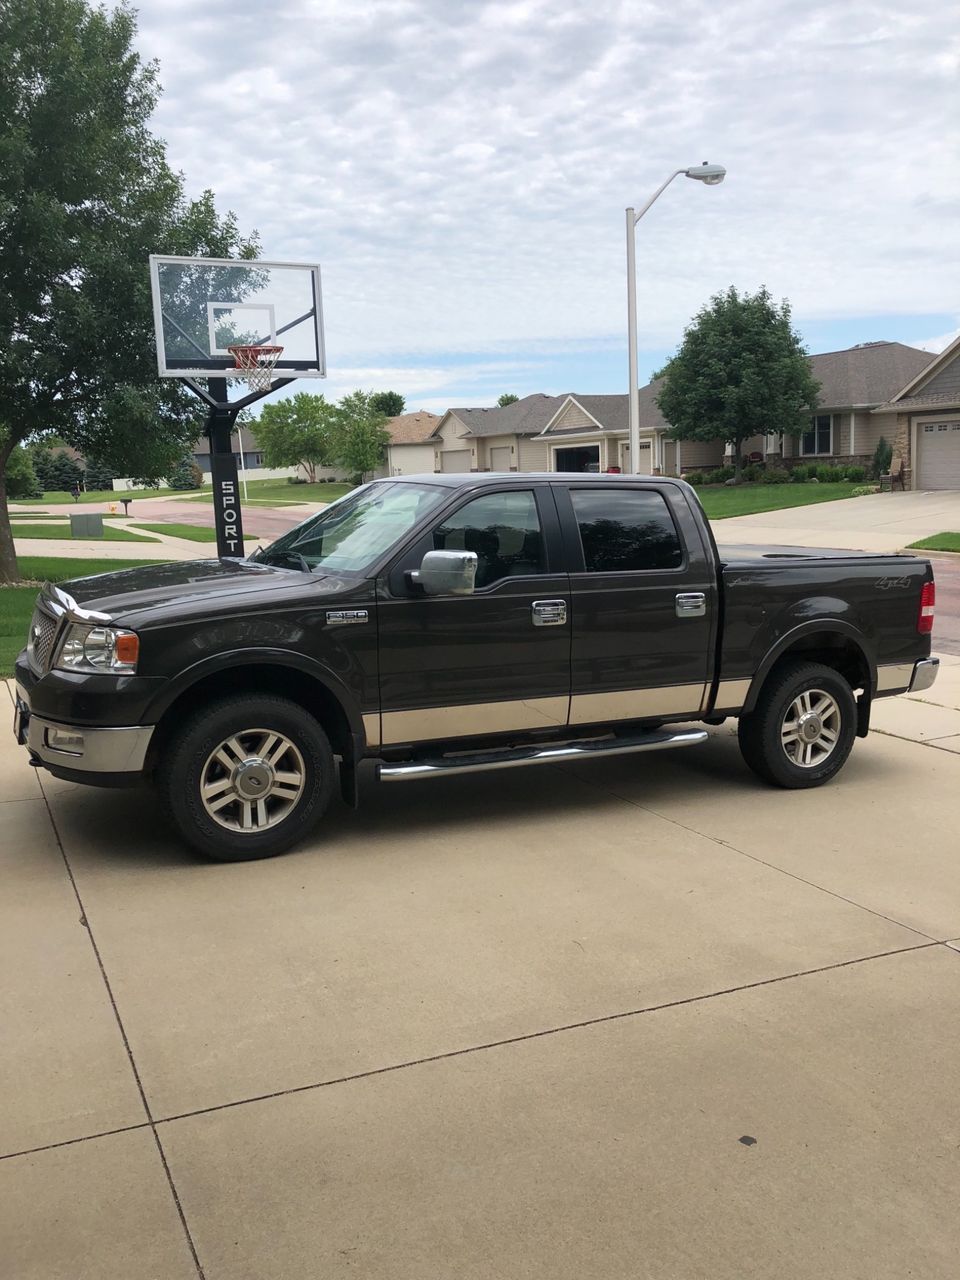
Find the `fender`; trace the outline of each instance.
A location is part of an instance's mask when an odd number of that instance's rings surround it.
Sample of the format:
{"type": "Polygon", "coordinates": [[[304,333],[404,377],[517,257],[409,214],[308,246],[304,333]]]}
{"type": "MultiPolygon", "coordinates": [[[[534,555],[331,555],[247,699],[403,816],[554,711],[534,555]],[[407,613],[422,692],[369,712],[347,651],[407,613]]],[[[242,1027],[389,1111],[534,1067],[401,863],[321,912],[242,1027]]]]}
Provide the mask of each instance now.
{"type": "Polygon", "coordinates": [[[871,691],[875,686],[877,675],[875,658],[863,634],[851,624],[836,618],[822,617],[801,623],[786,633],[767,651],[752,680],[742,711],[748,712],[753,710],[763,684],[771,669],[784,653],[807,635],[826,633],[841,636],[851,641],[859,651],[868,667],[871,691]]]}
{"type": "Polygon", "coordinates": [[[288,650],[264,648],[251,648],[210,655],[184,670],[165,684],[148,706],[147,723],[157,723],[173,703],[184,693],[207,677],[234,668],[257,665],[283,666],[302,672],[324,687],[339,704],[345,715],[354,738],[365,742],[365,736],[362,715],[353,697],[339,678],[320,663],[306,656],[288,650]]]}

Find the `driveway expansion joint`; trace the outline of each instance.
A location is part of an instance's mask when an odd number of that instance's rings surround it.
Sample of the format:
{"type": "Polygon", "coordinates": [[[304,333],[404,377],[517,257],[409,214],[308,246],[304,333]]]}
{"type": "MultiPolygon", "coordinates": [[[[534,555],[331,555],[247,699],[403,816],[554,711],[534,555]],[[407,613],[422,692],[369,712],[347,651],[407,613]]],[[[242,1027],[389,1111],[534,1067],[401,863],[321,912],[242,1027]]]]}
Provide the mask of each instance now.
{"type": "Polygon", "coordinates": [[[170,1191],[199,1280],[205,1280],[204,1273],[191,1232],[189,1228],[175,1183],[152,1116],[140,1075],[92,927],[71,866],[46,792],[41,781],[41,790],[51,827],[80,912],[81,922],[88,936],[125,1050],[146,1117],[146,1123],[132,1128],[150,1128],[170,1191]]]}

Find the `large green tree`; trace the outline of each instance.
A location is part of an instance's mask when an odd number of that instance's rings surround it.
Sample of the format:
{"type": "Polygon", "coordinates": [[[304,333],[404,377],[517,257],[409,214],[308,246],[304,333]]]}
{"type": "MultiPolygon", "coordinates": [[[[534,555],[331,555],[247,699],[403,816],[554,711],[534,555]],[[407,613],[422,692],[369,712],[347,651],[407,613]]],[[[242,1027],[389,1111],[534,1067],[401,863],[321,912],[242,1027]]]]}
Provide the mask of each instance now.
{"type": "Polygon", "coordinates": [[[373,394],[358,390],[343,397],[337,405],[335,453],[338,460],[347,471],[360,477],[361,481],[384,461],[390,437],[386,429],[387,416],[375,407],[373,394]]]}
{"type": "Polygon", "coordinates": [[[802,341],[792,327],[790,307],[786,299],[776,304],[765,287],[750,295],[731,287],[712,298],[686,330],[682,346],[661,372],[664,382],[656,399],[675,440],[724,441],[733,447],[736,477],[739,482],[743,441],[769,433],[798,435],[806,428],[819,391],[819,383],[813,378],[802,341]]]}
{"type": "Polygon", "coordinates": [[[156,64],[142,62],[134,48],[135,16],[127,5],[93,7],[84,0],[4,0],[0,9],[0,336],[0,581],[16,581],[18,574],[7,508],[6,467],[16,444],[51,432],[118,473],[160,477],[196,438],[202,420],[196,403],[179,383],[156,378],[147,259],[150,252],[227,257],[255,257],[257,240],[241,236],[233,215],[218,216],[210,191],[192,202],[185,199],[182,178],[169,169],[162,143],[151,135],[148,123],[159,93],[156,64]]]}
{"type": "Polygon", "coordinates": [[[382,391],[374,393],[371,397],[371,405],[389,418],[400,416],[405,412],[405,399],[400,393],[393,391],[382,391]]]}
{"type": "Polygon", "coordinates": [[[327,402],[322,394],[300,392],[290,398],[264,404],[253,428],[266,465],[271,468],[293,466],[302,468],[308,481],[315,482],[317,467],[333,465],[335,458],[335,444],[337,433],[337,411],[335,406],[327,402]]]}

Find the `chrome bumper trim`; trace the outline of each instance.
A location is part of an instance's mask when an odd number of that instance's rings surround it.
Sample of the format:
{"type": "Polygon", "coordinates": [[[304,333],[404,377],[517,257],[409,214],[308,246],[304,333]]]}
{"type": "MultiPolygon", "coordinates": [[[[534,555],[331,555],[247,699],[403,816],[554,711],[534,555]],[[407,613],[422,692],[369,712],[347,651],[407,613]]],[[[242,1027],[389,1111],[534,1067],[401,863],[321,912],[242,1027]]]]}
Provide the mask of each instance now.
{"type": "Polygon", "coordinates": [[[27,730],[27,746],[31,753],[44,763],[83,772],[100,773],[141,773],[155,726],[140,726],[109,728],[92,728],[49,721],[31,714],[27,730]],[[47,745],[47,728],[73,731],[83,735],[82,750],[69,751],[52,748],[47,745]]]}
{"type": "Polygon", "coordinates": [[[932,657],[928,659],[918,661],[915,666],[909,689],[911,693],[922,691],[931,687],[937,678],[940,663],[938,658],[932,657]]]}

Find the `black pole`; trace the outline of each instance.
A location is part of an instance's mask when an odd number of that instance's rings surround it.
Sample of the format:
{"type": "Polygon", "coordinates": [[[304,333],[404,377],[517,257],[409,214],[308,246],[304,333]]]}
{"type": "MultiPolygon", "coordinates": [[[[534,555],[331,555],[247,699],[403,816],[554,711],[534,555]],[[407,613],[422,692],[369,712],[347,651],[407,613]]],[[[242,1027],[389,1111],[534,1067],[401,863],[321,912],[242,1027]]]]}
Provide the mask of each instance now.
{"type": "Polygon", "coordinates": [[[233,452],[231,438],[237,411],[228,403],[227,382],[226,378],[211,378],[208,384],[211,399],[215,402],[209,409],[207,423],[210,446],[211,470],[218,558],[235,558],[244,556],[244,541],[236,456],[233,452]]]}

